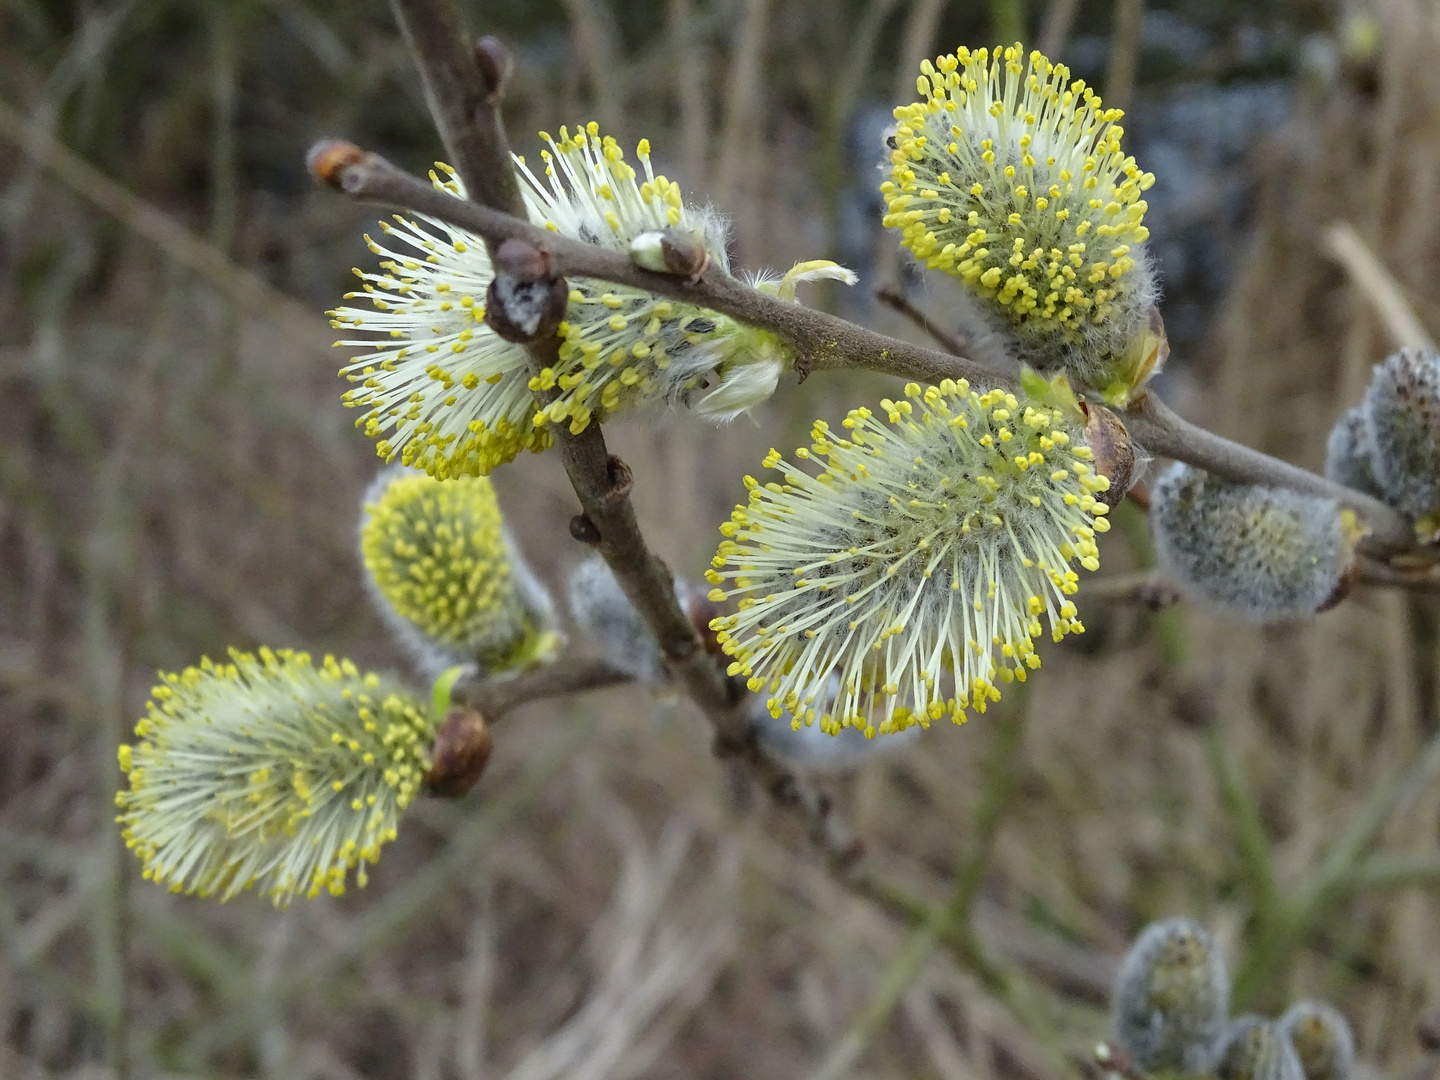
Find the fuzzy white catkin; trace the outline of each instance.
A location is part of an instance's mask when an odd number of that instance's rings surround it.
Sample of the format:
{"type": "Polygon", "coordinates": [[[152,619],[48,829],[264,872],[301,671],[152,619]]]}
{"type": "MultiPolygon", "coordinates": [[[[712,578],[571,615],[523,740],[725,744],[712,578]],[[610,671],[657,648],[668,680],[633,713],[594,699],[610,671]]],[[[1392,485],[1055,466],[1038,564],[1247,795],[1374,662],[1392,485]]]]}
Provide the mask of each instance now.
{"type": "Polygon", "coordinates": [[[1440,523],[1440,475],[1440,355],[1424,350],[1403,349],[1376,366],[1361,407],[1364,413],[1372,473],[1385,501],[1415,522],[1428,518],[1432,519],[1423,531],[1433,533],[1440,523]]]}
{"type": "MultiPolygon", "coordinates": [[[[770,754],[795,769],[815,774],[841,773],[855,770],[867,763],[912,745],[923,730],[918,725],[896,732],[867,738],[861,729],[846,727],[833,735],[825,733],[818,724],[794,726],[791,714],[783,709],[779,717],[772,716],[763,694],[751,697],[749,711],[752,727],[761,746],[770,754]]],[[[839,679],[832,676],[829,699],[833,700],[839,689],[839,679]]]]}
{"type": "Polygon", "coordinates": [[[1224,1046],[1215,1072],[1219,1080],[1316,1080],[1306,1076],[1299,1058],[1288,1037],[1278,1024],[1255,1015],[1244,1015],[1231,1022],[1226,1032],[1224,1046]]]}
{"type": "MultiPolygon", "coordinates": [[[[600,649],[607,662],[642,682],[657,683],[666,679],[664,659],[659,646],[602,558],[596,556],[578,565],[568,580],[568,597],[571,614],[576,626],[600,649]]],[[[676,597],[684,605],[688,590],[683,582],[676,581],[676,597]]]]}
{"type": "Polygon", "coordinates": [[[1354,1069],[1355,1055],[1352,1033],[1344,1017],[1334,1008],[1321,1002],[1301,1001],[1293,1005],[1278,1021],[1278,1027],[1289,1039],[1297,1054],[1307,1080],[1349,1080],[1354,1069]]]}
{"type": "Polygon", "coordinates": [[[1353,489],[1380,498],[1384,497],[1375,480],[1372,467],[1366,418],[1362,409],[1358,407],[1350,410],[1337,421],[1328,438],[1325,474],[1328,478],[1353,489]]]}
{"type": "Polygon", "coordinates": [[[1162,473],[1152,488],[1150,514],[1157,555],[1164,572],[1187,595],[1252,622],[1263,624],[1310,617],[1333,601],[1351,565],[1355,535],[1337,501],[1269,487],[1232,484],[1183,463],[1176,463],[1162,473]]]}
{"type": "Polygon", "coordinates": [[[1210,934],[1190,919],[1176,918],[1149,925],[1136,940],[1120,968],[1113,1000],[1112,1023],[1115,1040],[1135,1064],[1148,1071],[1168,1070],[1202,1074],[1212,1069],[1222,1045],[1229,1005],[1229,979],[1216,943],[1210,934]]]}

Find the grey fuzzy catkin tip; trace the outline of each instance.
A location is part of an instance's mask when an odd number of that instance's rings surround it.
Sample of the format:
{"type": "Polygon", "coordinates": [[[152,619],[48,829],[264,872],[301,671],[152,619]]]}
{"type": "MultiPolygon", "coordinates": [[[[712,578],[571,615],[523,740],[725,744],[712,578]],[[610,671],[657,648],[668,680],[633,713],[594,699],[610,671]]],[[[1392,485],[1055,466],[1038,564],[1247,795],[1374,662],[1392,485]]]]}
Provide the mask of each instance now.
{"type": "Polygon", "coordinates": [[[1308,1080],[1299,1058],[1288,1037],[1278,1024],[1254,1015],[1246,1015],[1233,1020],[1226,1031],[1223,1048],[1216,1070],[1217,1080],[1308,1080]]]}
{"type": "Polygon", "coordinates": [[[1215,941],[1207,931],[1191,920],[1178,918],[1150,924],[1134,943],[1121,966],[1114,995],[1112,1021],[1115,1040],[1135,1064],[1148,1071],[1208,1072],[1214,1065],[1222,1048],[1229,1003],[1229,981],[1215,941]]]}
{"type": "MultiPolygon", "coordinates": [[[[571,574],[568,585],[569,606],[575,625],[600,649],[607,662],[642,682],[657,683],[666,678],[664,659],[659,646],[602,558],[596,556],[580,564],[571,574]]],[[[683,602],[684,585],[677,582],[676,592],[683,602]]]]}
{"type": "Polygon", "coordinates": [[[1186,595],[1247,620],[1261,624],[1309,617],[1333,603],[1346,583],[1358,534],[1336,500],[1267,487],[1233,484],[1178,462],[1162,472],[1152,488],[1150,514],[1157,555],[1163,570],[1186,595]]]}
{"type": "MultiPolygon", "coordinates": [[[[749,707],[751,725],[761,746],[772,755],[794,769],[815,774],[847,772],[915,743],[923,729],[918,725],[900,731],[867,738],[862,730],[852,727],[843,728],[835,735],[826,734],[817,724],[794,726],[791,714],[782,709],[780,717],[772,716],[764,695],[752,695],[749,707]]],[[[832,676],[828,699],[832,701],[839,687],[839,679],[832,676]]]]}
{"type": "Polygon", "coordinates": [[[1440,531],[1440,355],[1424,350],[1403,349],[1377,365],[1362,403],[1372,473],[1385,501],[1420,526],[1423,535],[1440,531]]]}
{"type": "Polygon", "coordinates": [[[1375,481],[1371,460],[1369,437],[1364,410],[1358,406],[1344,414],[1333,428],[1328,438],[1325,474],[1331,480],[1374,497],[1383,499],[1383,493],[1375,481]]]}
{"type": "Polygon", "coordinates": [[[1307,1080],[1349,1080],[1354,1070],[1355,1056],[1353,1039],[1349,1025],[1341,1014],[1331,1006],[1320,1002],[1302,1001],[1293,1005],[1278,1021],[1278,1027],[1289,1039],[1297,1054],[1307,1080]]]}

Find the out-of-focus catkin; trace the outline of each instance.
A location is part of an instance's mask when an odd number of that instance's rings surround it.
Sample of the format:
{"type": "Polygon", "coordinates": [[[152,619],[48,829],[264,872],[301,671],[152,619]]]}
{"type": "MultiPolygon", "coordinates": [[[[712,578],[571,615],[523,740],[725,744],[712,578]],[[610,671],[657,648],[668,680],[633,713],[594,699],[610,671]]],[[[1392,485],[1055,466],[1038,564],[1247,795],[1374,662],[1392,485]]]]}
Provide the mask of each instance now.
{"type": "Polygon", "coordinates": [[[1115,1040],[1135,1064],[1148,1071],[1206,1072],[1212,1068],[1222,1045],[1229,1003],[1229,980],[1215,941],[1201,926],[1187,919],[1175,918],[1149,925],[1139,936],[1122,964],[1114,993],[1112,1022],[1115,1040]]]}

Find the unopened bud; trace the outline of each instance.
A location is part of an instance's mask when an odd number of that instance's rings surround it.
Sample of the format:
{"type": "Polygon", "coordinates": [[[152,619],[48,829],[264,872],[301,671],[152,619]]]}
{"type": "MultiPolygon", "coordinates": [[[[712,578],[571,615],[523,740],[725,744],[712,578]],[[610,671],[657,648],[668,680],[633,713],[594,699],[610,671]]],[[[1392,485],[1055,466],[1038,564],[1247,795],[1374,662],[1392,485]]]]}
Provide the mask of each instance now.
{"type": "Polygon", "coordinates": [[[573,539],[593,547],[598,545],[602,538],[599,530],[591,519],[586,514],[578,514],[571,518],[569,524],[569,530],[573,539]]]}
{"type": "Polygon", "coordinates": [[[475,44],[474,53],[484,84],[489,104],[493,104],[499,100],[503,94],[513,68],[513,63],[510,52],[497,37],[487,35],[480,38],[475,44]]]}
{"type": "Polygon", "coordinates": [[[1199,925],[1187,919],[1172,919],[1150,925],[1137,939],[1121,966],[1114,995],[1112,1025],[1116,1043],[1137,1066],[1148,1071],[1170,1071],[1201,1074],[1211,1070],[1221,1049],[1229,1003],[1228,977],[1214,938],[1199,925]]]}
{"type": "Polygon", "coordinates": [[[1088,416],[1085,428],[1085,441],[1094,455],[1094,466],[1099,473],[1111,481],[1108,490],[1096,494],[1097,500],[1112,508],[1118,505],[1132,485],[1135,474],[1135,450],[1127,429],[1110,409],[1097,405],[1085,405],[1088,416]]]}
{"type": "Polygon", "coordinates": [[[1289,1039],[1276,1024],[1253,1014],[1236,1018],[1227,1029],[1224,1047],[1216,1072],[1219,1080],[1308,1080],[1299,1058],[1289,1039]]]}
{"type": "Polygon", "coordinates": [[[512,236],[500,244],[495,256],[495,268],[498,273],[507,275],[523,283],[539,282],[553,277],[549,255],[529,242],[512,236]]]}
{"type": "Polygon", "coordinates": [[[1383,499],[1383,495],[1375,481],[1372,469],[1365,415],[1362,408],[1358,407],[1349,411],[1337,421],[1328,438],[1325,474],[1329,479],[1358,491],[1383,499]]]}
{"type": "Polygon", "coordinates": [[[1361,407],[1364,412],[1371,472],[1384,500],[1410,519],[1423,542],[1433,542],[1440,537],[1440,355],[1425,350],[1403,349],[1377,366],[1361,407]]]}
{"type": "MultiPolygon", "coordinates": [[[[664,657],[656,640],[602,558],[594,557],[578,566],[569,579],[568,592],[571,614],[578,628],[597,646],[612,665],[642,682],[655,683],[665,681],[666,671],[664,657]]],[[[682,602],[689,591],[680,581],[675,586],[676,598],[682,602]]]]}
{"type": "Polygon", "coordinates": [[[692,277],[701,274],[709,263],[709,257],[703,236],[691,231],[673,228],[665,230],[645,232],[635,237],[630,244],[630,254],[633,262],[640,267],[657,272],[692,277]]]}
{"type": "Polygon", "coordinates": [[[1152,488],[1150,514],[1157,554],[1163,570],[1187,595],[1253,622],[1266,623],[1310,617],[1342,599],[1363,530],[1354,514],[1331,499],[1274,488],[1230,483],[1179,462],[1162,473],[1152,488]]]}
{"type": "Polygon", "coordinates": [[[1119,407],[1127,406],[1140,388],[1162,369],[1169,355],[1168,339],[1158,307],[1151,305],[1142,322],[1138,322],[1129,341],[1093,379],[1092,385],[1099,390],[1107,403],[1119,407]]]}
{"type": "Polygon", "coordinates": [[[460,707],[451,707],[438,730],[431,754],[431,766],[425,781],[431,793],[444,797],[457,797],[468,792],[480,778],[491,755],[493,740],[484,718],[477,711],[460,707]]]}
{"type": "Polygon", "coordinates": [[[352,142],[331,139],[317,142],[309,150],[306,157],[307,169],[316,181],[326,186],[339,190],[343,189],[343,169],[359,163],[366,157],[366,152],[352,142]]]}
{"type": "Polygon", "coordinates": [[[502,272],[497,274],[488,287],[486,297],[485,323],[503,339],[515,343],[526,344],[545,338],[554,332],[564,318],[568,303],[569,290],[564,278],[521,280],[502,272]]]}
{"type": "Polygon", "coordinates": [[[1317,1002],[1304,1001],[1294,1004],[1278,1021],[1279,1030],[1288,1037],[1302,1065],[1306,1080],[1349,1080],[1355,1065],[1354,1043],[1350,1028],[1343,1016],[1331,1006],[1317,1002]]]}

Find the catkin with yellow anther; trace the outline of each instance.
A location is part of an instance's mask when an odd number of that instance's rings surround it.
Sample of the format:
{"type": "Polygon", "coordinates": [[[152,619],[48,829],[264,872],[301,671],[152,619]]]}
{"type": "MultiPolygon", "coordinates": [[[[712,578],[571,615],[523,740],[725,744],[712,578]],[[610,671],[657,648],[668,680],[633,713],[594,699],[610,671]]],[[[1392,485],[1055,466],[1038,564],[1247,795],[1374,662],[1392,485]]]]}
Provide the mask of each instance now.
{"type": "MultiPolygon", "coordinates": [[[[726,317],[634,288],[578,277],[571,280],[557,363],[532,375],[525,347],[503,340],[485,322],[485,297],[494,273],[482,238],[434,219],[399,215],[381,225],[384,242],[366,241],[382,259],[379,273],[356,271],[364,290],[345,297],[369,300],[374,311],[346,306],[330,312],[334,326],[382,336],[338,341],[367,351],[340,370],[356,386],[344,395],[346,406],[365,410],[357,424],[376,440],[379,455],[439,477],[486,474],[526,449],[538,452],[551,445],[550,425],[564,423],[572,433],[640,403],[693,398],[697,410],[725,418],[768,398],[780,373],[794,364],[794,350],[774,335],[746,328],[726,317]],[[542,410],[533,401],[533,390],[559,390],[542,410]]],[[[670,229],[693,239],[709,262],[726,270],[725,222],[716,212],[687,205],[677,184],[654,172],[647,139],[636,148],[643,176],[627,162],[618,143],[591,123],[572,131],[562,126],[558,141],[542,131],[543,180],[517,155],[517,175],[531,221],[566,237],[631,254],[631,244],[670,229]]],[[[800,264],[785,281],[806,279],[796,273],[854,280],[854,275],[828,262],[800,264]]],[[[462,199],[466,191],[454,171],[440,163],[431,178],[440,189],[462,199]]]]}
{"type": "Polygon", "coordinates": [[[317,666],[306,653],[260,649],[258,655],[231,650],[229,663],[209,661],[162,677],[135,732],[140,741],[120,748],[120,761],[130,786],[116,797],[125,843],[143,861],[145,877],[184,893],[225,900],[257,885],[282,907],[298,894],[341,893],[353,868],[362,887],[382,845],[395,837],[398,818],[422,787],[434,732],[427,712],[401,685],[328,656],[317,666]]]}
{"type": "Polygon", "coordinates": [[[839,432],[818,421],[796,457],[824,464],[813,476],[771,451],[762,464],[779,475],[765,484],[747,476],[748,502],[735,508],[708,576],[712,600],[737,599],[739,611],[711,622],[736,674],[747,677],[752,690],[765,694],[773,716],[788,710],[795,724],[816,724],[832,735],[846,726],[889,733],[949,715],[957,721],[1000,697],[996,684],[1024,679],[1040,662],[1033,643],[1046,620],[1055,639],[1082,629],[1071,596],[1079,587],[1072,561],[1089,570],[1098,568],[1097,534],[1108,529],[1107,508],[1098,498],[1110,482],[1096,472],[1077,417],[1000,390],[976,392],[967,383],[945,380],[938,386],[907,385],[903,399],[880,402],[888,427],[865,408],[850,411],[839,432]],[[838,691],[826,693],[833,672],[839,675],[838,691]]]}
{"type": "Polygon", "coordinates": [[[1019,46],[959,51],[922,64],[917,84],[921,100],[893,110],[897,125],[889,140],[891,173],[880,189],[888,204],[884,224],[899,231],[904,245],[926,266],[954,275],[1015,333],[1027,360],[1043,370],[1063,369],[1120,404],[1164,362],[1163,331],[1156,333],[1150,322],[1158,288],[1144,245],[1149,233],[1143,222],[1147,206],[1142,196],[1155,179],[1121,151],[1121,110],[1106,108],[1083,80],[1071,83],[1068,69],[1019,46]]]}
{"type": "Polygon", "coordinates": [[[530,570],[506,531],[493,488],[486,477],[463,477],[442,481],[399,468],[382,472],[365,496],[360,531],[361,554],[370,591],[387,624],[430,676],[457,664],[473,663],[490,672],[512,670],[540,660],[558,646],[552,599],[530,570]]]}

